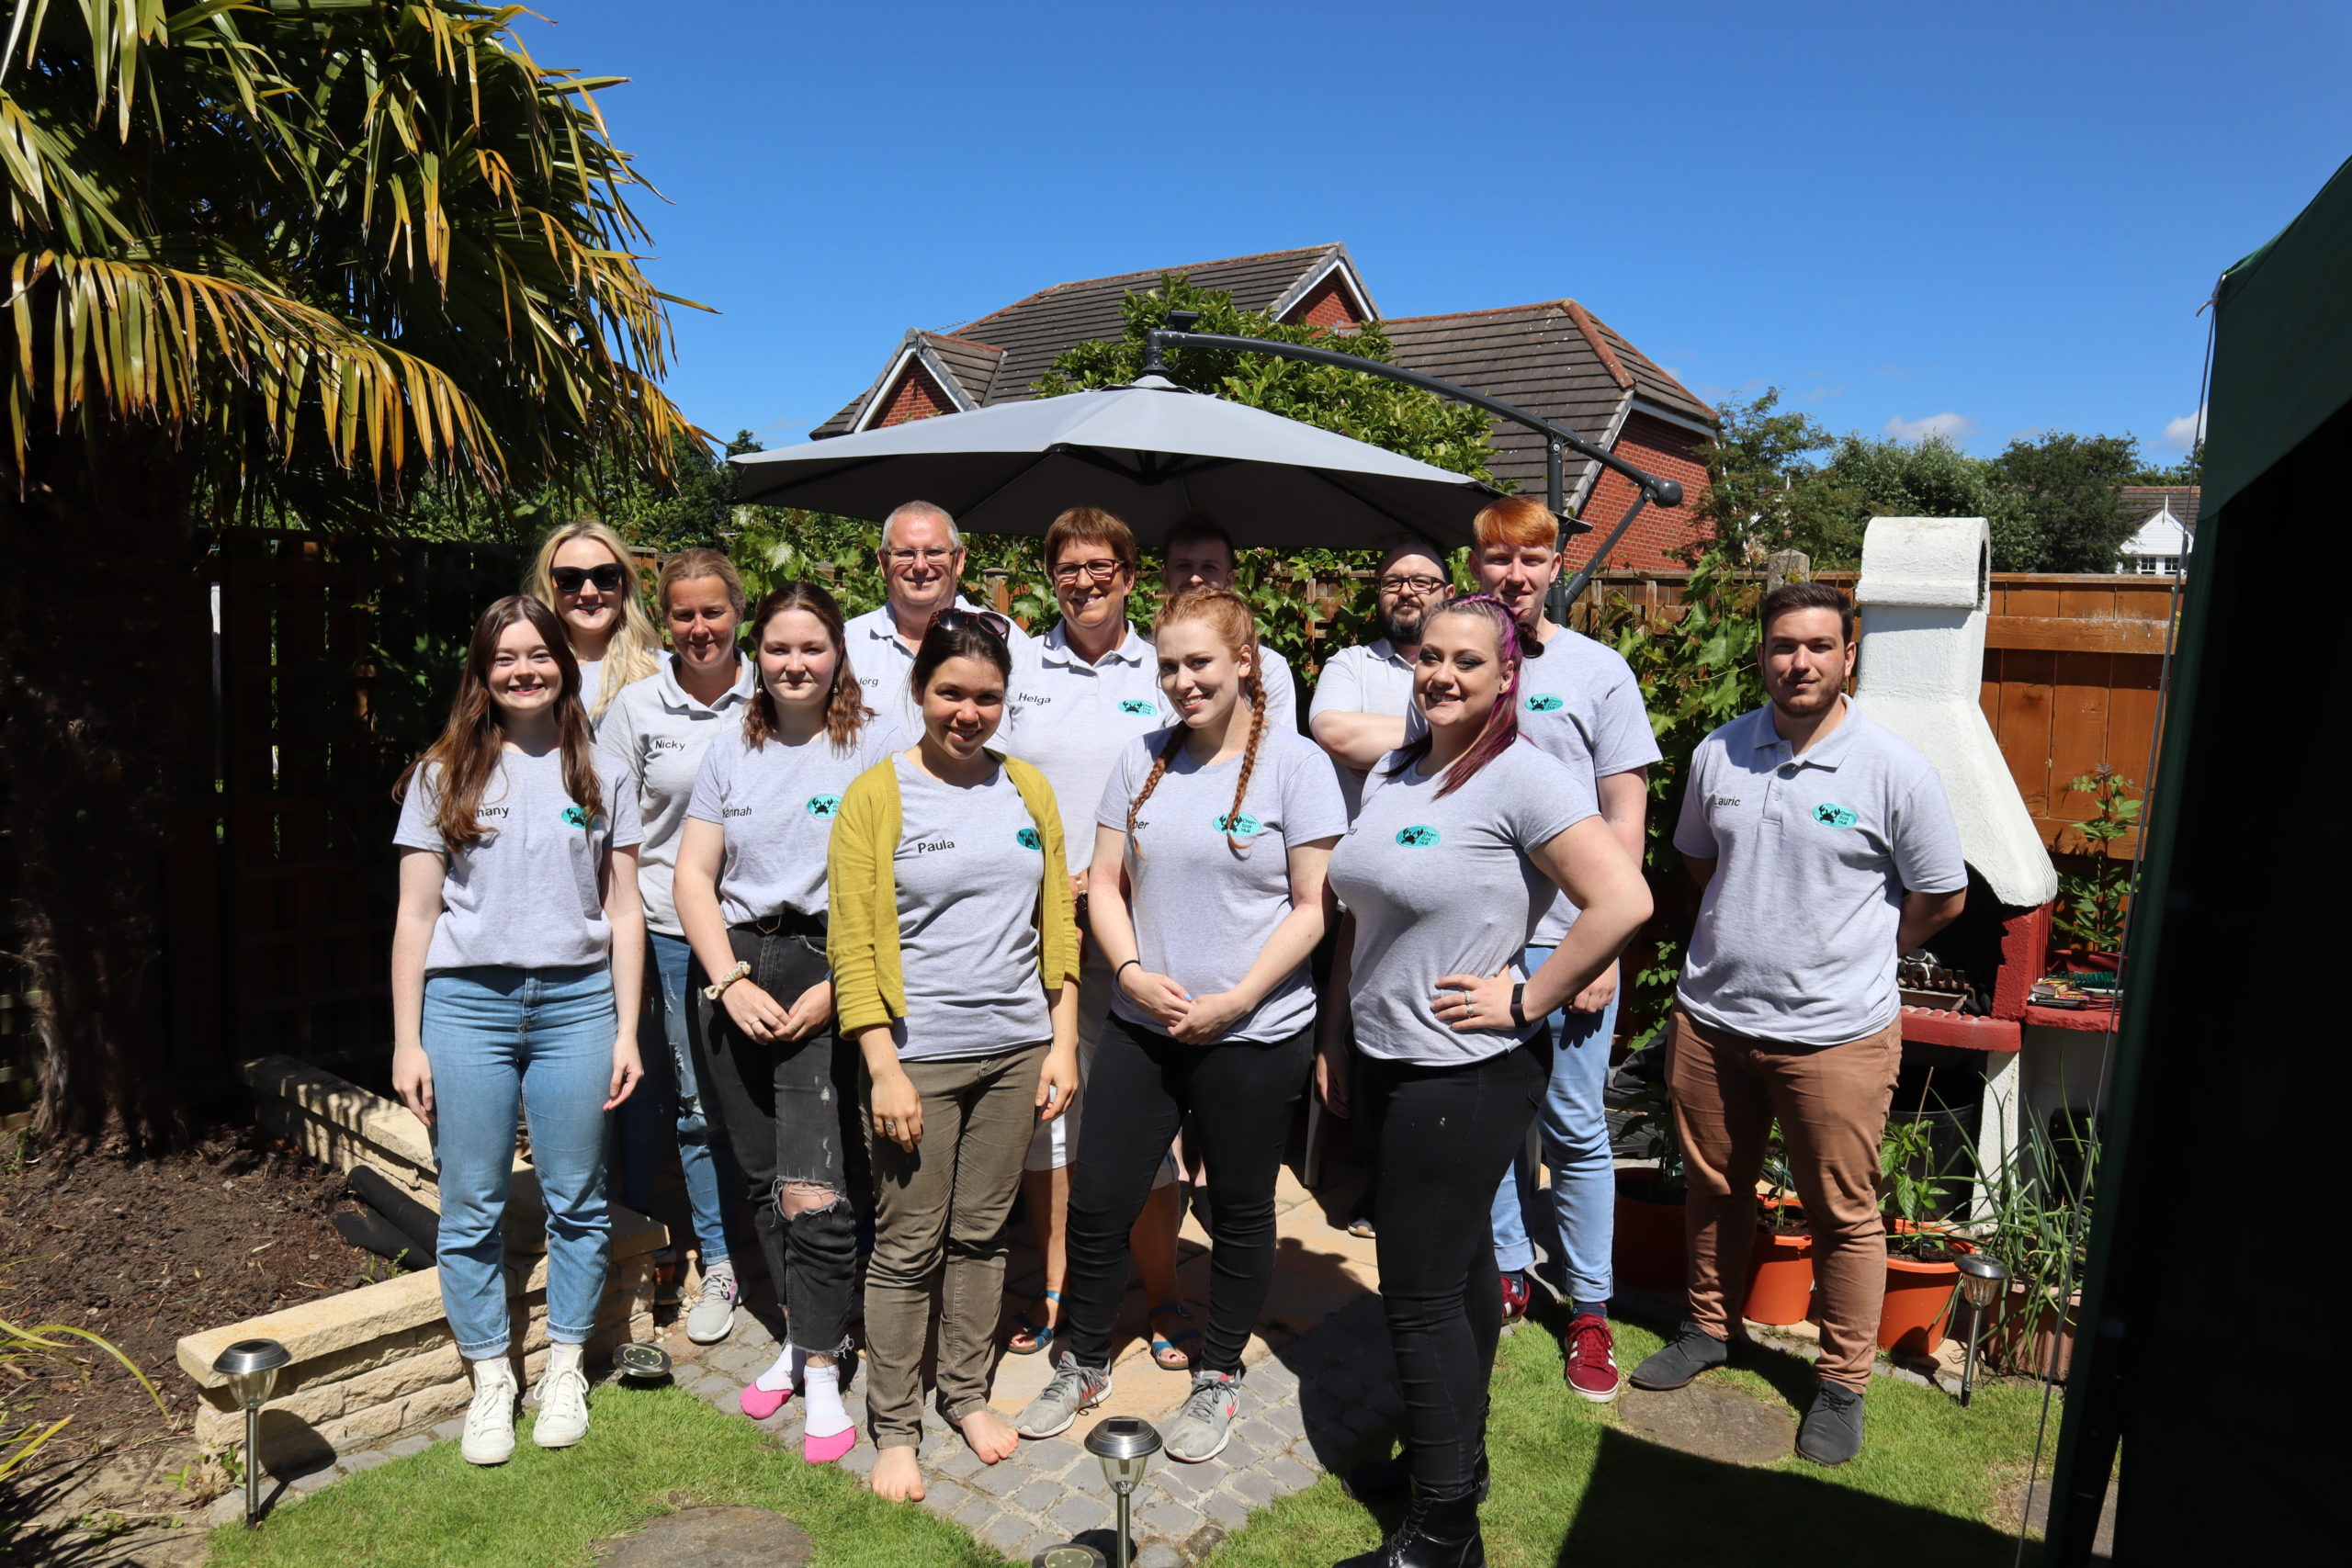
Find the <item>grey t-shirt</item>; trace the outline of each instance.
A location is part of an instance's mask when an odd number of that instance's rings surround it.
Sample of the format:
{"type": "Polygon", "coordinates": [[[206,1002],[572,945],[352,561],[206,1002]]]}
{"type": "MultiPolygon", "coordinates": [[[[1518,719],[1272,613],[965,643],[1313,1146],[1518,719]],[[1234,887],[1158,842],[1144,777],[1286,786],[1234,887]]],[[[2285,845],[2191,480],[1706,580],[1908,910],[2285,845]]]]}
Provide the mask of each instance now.
{"type": "MultiPolygon", "coordinates": [[[[1310,705],[1309,719],[1327,712],[1360,713],[1403,717],[1412,710],[1412,667],[1386,638],[1340,650],[1324,665],[1310,705]]],[[[1351,817],[1358,807],[1364,789],[1364,777],[1341,763],[1339,768],[1342,795],[1351,817]]]]}
{"type": "Polygon", "coordinates": [[[826,870],[830,835],[842,792],[856,776],[911,741],[884,719],[869,719],[845,751],[821,733],[800,745],[789,745],[772,736],[758,749],[747,744],[741,728],[716,739],[707,748],[686,811],[688,818],[718,824],[725,829],[724,855],[718,887],[723,916],[729,924],[765,919],[785,909],[822,916],[828,909],[826,870]]]}
{"type": "MultiPolygon", "coordinates": [[[[1563,629],[1544,646],[1541,656],[1526,660],[1521,668],[1518,721],[1522,737],[1590,782],[1639,769],[1661,759],[1635,675],[1616,650],[1577,632],[1563,629]]],[[[1556,947],[1577,918],[1577,908],[1563,893],[1555,897],[1530,945],[1556,947]]]]}
{"type": "Polygon", "coordinates": [[[1678,987],[1678,999],[1699,1021],[1734,1032],[1788,1044],[1826,1046],[1868,1037],[1887,1026],[1899,1010],[1897,935],[1905,891],[1950,894],[1968,885],[1958,833],[1939,776],[1926,757],[1851,703],[1840,723],[1799,757],[1779,735],[1767,706],[1714,729],[1695,750],[1674,840],[1683,854],[1714,860],[1678,987]]]}
{"type": "MultiPolygon", "coordinates": [[[[1137,815],[1126,864],[1138,952],[1145,970],[1168,976],[1195,997],[1231,989],[1242,980],[1292,908],[1286,852],[1295,846],[1340,835],[1348,825],[1333,762],[1311,740],[1270,727],[1261,738],[1246,799],[1232,828],[1238,849],[1226,837],[1242,758],[1203,768],[1180,748],[1137,815]]],[[[1304,962],[1221,1038],[1264,1043],[1284,1040],[1313,1022],[1317,998],[1304,962]]],[[[1165,731],[1130,741],[1101,797],[1097,824],[1125,832],[1130,802],[1142,787],[1167,737],[1165,731]]],[[[1157,1032],[1161,1026],[1121,991],[1112,1008],[1122,1020],[1157,1032]]]]}
{"type": "Polygon", "coordinates": [[[560,749],[537,757],[508,749],[484,789],[478,819],[487,835],[470,849],[449,851],[434,822],[441,769],[431,765],[412,781],[393,840],[398,846],[441,852],[447,860],[442,913],[435,923],[424,966],[428,975],[477,966],[536,969],[590,966],[607,961],[613,935],[599,886],[608,851],[638,845],[644,839],[636,800],[624,771],[607,755],[595,758],[605,810],[592,824],[565,789],[560,749]]]}
{"type": "Polygon", "coordinates": [[[907,1015],[893,1024],[893,1038],[902,1060],[967,1059],[998,1055],[1050,1039],[1053,1029],[1040,971],[1040,944],[1035,916],[1040,897],[1042,840],[1018,788],[1000,765],[984,784],[962,788],[934,779],[900,755],[894,761],[901,799],[902,832],[893,863],[907,1015]]]}
{"type": "Polygon", "coordinates": [[[677,844],[706,749],[719,736],[740,734],[743,707],[753,694],[756,671],[752,659],[740,657],[736,682],[712,705],[706,705],[688,694],[677,682],[677,656],[665,654],[657,673],[628,685],[616,697],[597,728],[599,743],[627,766],[643,816],[645,838],[640,862],[640,884],[649,930],[681,937],[671,886],[677,844]]]}
{"type": "Polygon", "coordinates": [[[1458,1032],[1439,1021],[1432,1008],[1441,976],[1456,974],[1491,976],[1507,970],[1522,979],[1521,953],[1557,888],[1528,853],[1598,809],[1588,783],[1522,739],[1507,748],[1453,795],[1437,797],[1444,774],[1390,773],[1401,752],[1372,770],[1359,814],[1332,855],[1329,880],[1355,919],[1350,991],[1357,1044],[1374,1056],[1435,1066],[1462,1065],[1511,1049],[1542,1027],[1458,1032]]]}
{"type": "Polygon", "coordinates": [[[1136,737],[1166,728],[1170,716],[1158,682],[1156,650],[1129,626],[1118,646],[1091,665],[1071,649],[1059,623],[1045,637],[1015,654],[1006,715],[995,744],[1005,753],[1031,761],[1050,782],[1062,817],[1068,870],[1074,874],[1087,867],[1093,852],[1092,810],[1123,751],[1136,737]]]}

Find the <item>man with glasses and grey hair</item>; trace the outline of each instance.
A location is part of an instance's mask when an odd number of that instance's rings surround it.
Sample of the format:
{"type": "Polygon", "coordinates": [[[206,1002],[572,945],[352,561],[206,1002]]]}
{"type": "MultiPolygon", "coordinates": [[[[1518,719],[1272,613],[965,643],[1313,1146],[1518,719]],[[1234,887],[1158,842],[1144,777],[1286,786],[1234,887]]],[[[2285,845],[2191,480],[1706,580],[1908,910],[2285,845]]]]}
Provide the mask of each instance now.
{"type": "MultiPolygon", "coordinates": [[[[888,596],[882,606],[846,623],[844,646],[870,707],[910,736],[922,734],[922,719],[909,685],[914,655],[934,614],[951,605],[969,611],[982,609],[957,594],[967,553],[952,516],[938,505],[916,499],[899,505],[884,520],[877,554],[888,596]]],[[[1010,626],[1006,639],[1017,658],[1030,638],[1017,626],[1010,626]]]]}

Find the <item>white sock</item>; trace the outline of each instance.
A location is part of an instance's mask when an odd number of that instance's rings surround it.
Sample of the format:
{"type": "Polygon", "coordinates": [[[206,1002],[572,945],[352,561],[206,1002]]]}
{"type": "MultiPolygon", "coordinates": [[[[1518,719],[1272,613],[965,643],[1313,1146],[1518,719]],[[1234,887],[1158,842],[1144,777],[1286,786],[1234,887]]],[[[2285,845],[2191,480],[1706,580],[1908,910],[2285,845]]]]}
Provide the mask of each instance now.
{"type": "Polygon", "coordinates": [[[824,1366],[809,1365],[805,1370],[805,1383],[802,1392],[806,1436],[815,1438],[828,1438],[851,1429],[854,1425],[842,1403],[839,1386],[840,1368],[837,1363],[824,1366]]]}
{"type": "Polygon", "coordinates": [[[796,1347],[787,1347],[770,1368],[755,1380],[755,1386],[766,1392],[782,1392],[798,1387],[802,1380],[806,1354],[796,1347]]]}
{"type": "Polygon", "coordinates": [[[564,1369],[579,1372],[582,1369],[585,1348],[579,1344],[556,1342],[550,1344],[547,1372],[549,1376],[564,1369]]]}

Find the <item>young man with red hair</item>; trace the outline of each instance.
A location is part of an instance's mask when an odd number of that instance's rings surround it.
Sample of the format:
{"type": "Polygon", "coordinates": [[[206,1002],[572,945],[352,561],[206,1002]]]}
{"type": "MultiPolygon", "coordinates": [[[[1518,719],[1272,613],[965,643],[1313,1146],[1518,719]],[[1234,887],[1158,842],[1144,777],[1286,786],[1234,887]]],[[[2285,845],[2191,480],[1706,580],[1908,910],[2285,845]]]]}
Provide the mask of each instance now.
{"type": "MultiPolygon", "coordinates": [[[[1510,496],[1487,506],[1476,518],[1472,570],[1486,591],[1500,598],[1539,647],[1524,666],[1517,716],[1523,738],[1593,780],[1603,821],[1638,866],[1644,854],[1648,765],[1661,758],[1637,682],[1624,660],[1611,649],[1551,621],[1545,611],[1547,594],[1561,571],[1558,521],[1542,502],[1510,496]]],[[[1615,1399],[1621,1382],[1608,1319],[1614,1208],[1613,1160],[1603,1100],[1618,1003],[1618,969],[1614,965],[1549,1019],[1555,1043],[1553,1068],[1539,1118],[1566,1290],[1574,1308],[1565,1345],[1566,1382],[1577,1394],[1599,1404],[1615,1399]]],[[[1533,1175],[1523,1155],[1497,1193],[1492,1217],[1507,1314],[1523,1313],[1530,1292],[1527,1272],[1534,1262],[1526,1213],[1534,1201],[1533,1175]]],[[[1524,956],[1531,966],[1549,958],[1578,915],[1563,894],[1537,929],[1524,956]]]]}

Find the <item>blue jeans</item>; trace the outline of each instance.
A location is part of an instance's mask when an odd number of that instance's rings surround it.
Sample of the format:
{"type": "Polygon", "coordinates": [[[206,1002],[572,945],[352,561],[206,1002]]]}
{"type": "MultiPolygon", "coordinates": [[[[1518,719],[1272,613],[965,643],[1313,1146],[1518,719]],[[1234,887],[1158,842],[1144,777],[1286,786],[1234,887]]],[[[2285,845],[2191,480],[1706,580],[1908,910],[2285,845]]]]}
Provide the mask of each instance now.
{"type": "Polygon", "coordinates": [[[547,1213],[548,1336],[557,1343],[583,1343],[593,1330],[609,1262],[611,1227],[605,1192],[604,1104],[610,1082],[616,1021],[609,971],[603,966],[532,970],[487,965],[431,975],[425,984],[421,1036],[433,1076],[435,1118],[432,1130],[441,1199],[437,1255],[444,1307],[461,1354],[473,1360],[507,1355],[511,1336],[503,1225],[515,1148],[518,1101],[528,1121],[534,1165],[547,1213]]]}
{"type": "Polygon", "coordinates": [[[687,970],[692,952],[685,939],[649,931],[651,964],[646,1001],[661,1024],[659,1035],[649,1034],[644,1051],[646,1077],[617,1112],[617,1184],[622,1201],[642,1213],[648,1209],[667,1138],[674,1134],[691,1217],[705,1269],[729,1258],[720,1194],[721,1134],[704,1111],[688,1032],[687,970]],[[666,1051],[653,1047],[656,1039],[666,1043],[666,1051]]]}
{"type": "MultiPolygon", "coordinates": [[[[1557,1230],[1547,1249],[1563,1261],[1568,1295],[1574,1303],[1604,1303],[1611,1293],[1614,1201],[1614,1166],[1603,1098],[1619,1001],[1615,998],[1599,1013],[1556,1010],[1548,1020],[1555,1047],[1546,1093],[1538,1111],[1544,1163],[1551,1168],[1553,1218],[1557,1230]]],[[[1529,1269],[1535,1259],[1528,1216],[1535,1201],[1534,1176],[1523,1145],[1494,1197],[1492,1228],[1498,1268],[1507,1272],[1529,1269]]],[[[1530,946],[1522,956],[1531,975],[1555,950],[1530,946]]]]}

